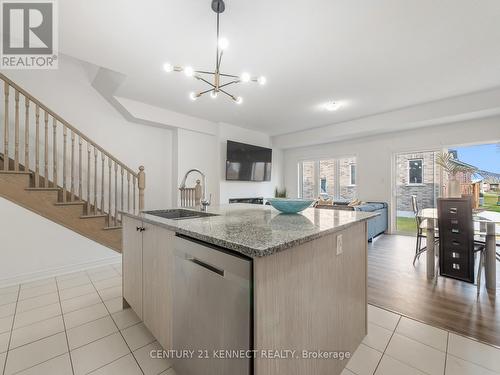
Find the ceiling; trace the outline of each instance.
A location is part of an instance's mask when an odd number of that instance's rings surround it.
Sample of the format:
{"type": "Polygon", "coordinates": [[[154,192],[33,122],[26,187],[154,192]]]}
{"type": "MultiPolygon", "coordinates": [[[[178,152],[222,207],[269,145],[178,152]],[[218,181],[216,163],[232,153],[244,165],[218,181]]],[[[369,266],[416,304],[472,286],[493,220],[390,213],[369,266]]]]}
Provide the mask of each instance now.
{"type": "Polygon", "coordinates": [[[226,11],[221,17],[221,35],[229,39],[230,45],[225,53],[222,68],[224,72],[236,74],[246,71],[267,77],[267,85],[246,84],[234,86],[230,92],[245,98],[241,106],[223,97],[214,100],[207,96],[193,102],[187,97],[190,92],[205,89],[205,85],[178,73],[167,74],[161,69],[164,62],[192,66],[196,69],[213,69],[215,55],[215,16],[210,7],[210,0],[133,0],[66,0],[59,3],[61,52],[124,74],[127,78],[115,94],[190,115],[218,122],[225,122],[275,135],[289,133],[342,122],[449,97],[500,86],[500,0],[482,0],[478,2],[467,0],[272,0],[226,0],[226,11]],[[346,104],[340,111],[327,112],[319,106],[332,98],[346,104]]]}

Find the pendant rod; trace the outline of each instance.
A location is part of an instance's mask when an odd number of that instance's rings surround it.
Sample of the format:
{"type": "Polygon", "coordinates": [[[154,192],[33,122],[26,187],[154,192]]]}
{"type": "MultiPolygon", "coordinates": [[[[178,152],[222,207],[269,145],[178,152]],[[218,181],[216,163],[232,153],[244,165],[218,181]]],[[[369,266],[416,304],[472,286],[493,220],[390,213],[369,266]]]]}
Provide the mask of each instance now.
{"type": "Polygon", "coordinates": [[[219,23],[219,12],[220,2],[218,2],[217,7],[217,30],[216,51],[216,72],[220,71],[219,70],[219,23]]]}

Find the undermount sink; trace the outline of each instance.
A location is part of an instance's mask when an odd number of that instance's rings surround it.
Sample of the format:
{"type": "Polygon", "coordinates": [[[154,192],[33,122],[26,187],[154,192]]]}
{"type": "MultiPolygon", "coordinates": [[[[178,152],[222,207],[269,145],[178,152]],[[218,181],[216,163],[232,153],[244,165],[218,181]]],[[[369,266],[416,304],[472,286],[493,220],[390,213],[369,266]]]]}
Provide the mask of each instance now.
{"type": "Polygon", "coordinates": [[[217,215],[205,212],[197,211],[182,209],[171,209],[167,210],[144,211],[144,213],[168,219],[175,220],[181,220],[199,218],[204,217],[217,216],[217,215]]]}

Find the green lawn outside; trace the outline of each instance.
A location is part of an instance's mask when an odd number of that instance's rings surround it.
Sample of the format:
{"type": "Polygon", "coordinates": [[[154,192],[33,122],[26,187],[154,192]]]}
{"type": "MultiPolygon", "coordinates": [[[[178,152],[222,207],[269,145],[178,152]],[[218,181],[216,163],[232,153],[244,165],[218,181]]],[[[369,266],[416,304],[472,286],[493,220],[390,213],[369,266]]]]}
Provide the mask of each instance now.
{"type": "Polygon", "coordinates": [[[416,223],[415,218],[401,217],[397,217],[397,231],[399,232],[412,233],[412,234],[416,233],[416,223]]]}
{"type": "Polygon", "coordinates": [[[489,211],[500,212],[500,207],[498,204],[497,206],[498,197],[499,193],[484,193],[484,205],[480,207],[489,211]]]}

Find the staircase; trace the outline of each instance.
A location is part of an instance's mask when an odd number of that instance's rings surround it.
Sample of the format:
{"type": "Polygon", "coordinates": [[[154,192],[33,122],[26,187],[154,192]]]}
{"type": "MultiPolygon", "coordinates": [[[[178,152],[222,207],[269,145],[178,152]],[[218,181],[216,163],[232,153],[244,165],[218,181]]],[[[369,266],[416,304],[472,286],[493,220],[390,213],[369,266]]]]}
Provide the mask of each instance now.
{"type": "Polygon", "coordinates": [[[0,111],[2,121],[0,125],[3,148],[0,154],[0,196],[28,209],[101,244],[121,252],[122,244],[121,212],[137,213],[144,208],[145,174],[142,166],[135,172],[110,154],[4,75],[0,73],[0,80],[3,81],[4,103],[0,111]]]}

